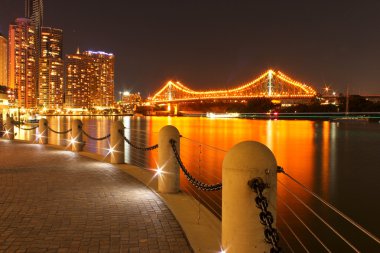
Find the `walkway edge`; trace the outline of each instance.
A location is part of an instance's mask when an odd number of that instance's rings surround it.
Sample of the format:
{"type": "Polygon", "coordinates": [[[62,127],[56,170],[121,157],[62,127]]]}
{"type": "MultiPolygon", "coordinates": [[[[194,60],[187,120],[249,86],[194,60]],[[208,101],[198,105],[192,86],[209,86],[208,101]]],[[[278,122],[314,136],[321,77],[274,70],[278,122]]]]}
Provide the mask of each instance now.
{"type": "MultiPolygon", "coordinates": [[[[175,194],[162,194],[158,192],[157,180],[154,176],[155,172],[139,168],[136,166],[125,164],[112,164],[116,167],[135,178],[148,187],[161,198],[172,212],[184,231],[185,234],[193,250],[197,253],[216,252],[220,252],[221,248],[221,221],[198,201],[191,196],[182,192],[175,194]]],[[[109,163],[109,159],[105,158],[101,155],[88,152],[78,152],[79,155],[92,159],[106,163],[109,163]]],[[[62,150],[67,150],[65,147],[51,144],[47,144],[46,146],[62,150]]],[[[15,142],[30,143],[30,141],[20,140],[14,140],[15,142]]]]}
{"type": "Polygon", "coordinates": [[[157,178],[154,178],[154,171],[145,170],[135,166],[124,164],[115,166],[119,168],[132,176],[152,189],[165,203],[172,212],[184,231],[190,244],[194,251],[198,253],[213,252],[220,252],[221,244],[221,221],[198,201],[191,196],[182,192],[174,194],[165,194],[157,192],[157,178]]]}

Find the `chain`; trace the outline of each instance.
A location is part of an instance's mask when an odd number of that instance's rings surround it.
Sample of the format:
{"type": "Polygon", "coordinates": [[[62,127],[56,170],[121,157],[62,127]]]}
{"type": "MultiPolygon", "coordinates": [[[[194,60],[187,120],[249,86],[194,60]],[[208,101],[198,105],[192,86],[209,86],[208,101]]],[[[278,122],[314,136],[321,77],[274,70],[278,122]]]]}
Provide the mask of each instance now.
{"type": "Polygon", "coordinates": [[[222,183],[211,185],[201,182],[192,176],[188,170],[185,167],[181,159],[176,147],[176,141],[172,139],[169,141],[170,143],[176,159],[178,163],[186,177],[189,182],[197,188],[204,191],[217,191],[222,189],[222,183]]]}
{"type": "Polygon", "coordinates": [[[90,136],[89,134],[82,129],[81,128],[82,133],[90,139],[98,141],[104,140],[110,138],[111,134],[105,135],[107,136],[97,138],[95,137],[90,136]]]}
{"type": "Polygon", "coordinates": [[[125,141],[126,142],[132,147],[139,150],[148,151],[154,150],[158,148],[158,144],[152,145],[154,146],[146,147],[140,147],[132,143],[131,142],[131,141],[124,136],[123,131],[124,130],[119,130],[119,132],[123,137],[125,141]]]}
{"type": "Polygon", "coordinates": [[[261,211],[259,215],[261,224],[265,226],[264,234],[266,242],[272,246],[270,252],[273,253],[281,252],[281,248],[278,246],[279,240],[279,235],[276,229],[271,226],[274,220],[273,216],[270,211],[267,210],[269,204],[267,198],[263,196],[263,192],[268,186],[264,183],[263,179],[258,177],[253,179],[248,182],[249,187],[258,195],[255,199],[256,205],[261,211]]]}
{"type": "Polygon", "coordinates": [[[72,131],[72,129],[69,129],[65,131],[59,132],[61,131],[57,131],[53,129],[48,126],[47,127],[48,129],[53,132],[57,134],[66,134],[72,131]]]}
{"type": "Polygon", "coordinates": [[[16,125],[15,126],[15,127],[25,131],[29,131],[34,130],[38,128],[38,126],[35,126],[30,128],[26,128],[20,127],[16,125]]]}

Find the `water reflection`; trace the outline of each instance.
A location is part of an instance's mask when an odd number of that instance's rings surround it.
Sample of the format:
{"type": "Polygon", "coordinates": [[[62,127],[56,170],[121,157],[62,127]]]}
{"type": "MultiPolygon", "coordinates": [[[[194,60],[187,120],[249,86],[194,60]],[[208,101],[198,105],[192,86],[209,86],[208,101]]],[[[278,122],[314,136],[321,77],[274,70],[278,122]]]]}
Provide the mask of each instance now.
{"type": "MultiPolygon", "coordinates": [[[[99,137],[108,135],[111,123],[115,120],[123,120],[125,128],[124,135],[133,143],[141,147],[155,145],[158,141],[158,133],[161,128],[169,124],[177,127],[182,135],[181,142],[181,156],[185,165],[194,176],[207,183],[212,184],[220,182],[222,177],[221,172],[222,161],[227,151],[234,145],[242,141],[249,140],[258,141],[267,145],[274,153],[278,162],[285,170],[321,196],[328,200],[375,233],[380,234],[380,228],[372,221],[368,212],[374,216],[380,212],[380,206],[374,199],[378,198],[377,179],[380,175],[378,168],[380,163],[380,144],[380,124],[348,124],[299,120],[277,120],[215,119],[202,118],[168,117],[48,117],[49,125],[54,129],[61,131],[71,128],[72,119],[81,119],[85,130],[92,136],[99,137]],[[353,196],[361,196],[355,198],[356,204],[352,204],[349,198],[353,196]],[[361,187],[352,187],[352,182],[359,182],[361,187]],[[371,206],[364,211],[361,207],[371,206]]],[[[294,211],[301,212],[306,219],[313,220],[284,188],[286,187],[301,197],[306,203],[319,208],[311,196],[301,191],[284,176],[279,175],[279,179],[284,184],[278,186],[279,197],[287,203],[291,203],[294,211]]],[[[134,149],[126,144],[125,162],[146,168],[156,168],[157,151],[145,152],[134,149]]],[[[187,184],[185,178],[181,174],[181,188],[207,201],[206,205],[216,213],[220,215],[221,205],[221,193],[204,193],[187,184]]],[[[86,144],[84,150],[106,156],[109,145],[108,140],[96,141],[84,137],[86,144]]],[[[66,146],[70,135],[57,135],[49,132],[50,143],[66,146]]],[[[17,138],[30,140],[34,138],[36,132],[19,130],[17,138]]],[[[296,222],[285,206],[280,204],[278,208],[283,218],[296,222]]]]}

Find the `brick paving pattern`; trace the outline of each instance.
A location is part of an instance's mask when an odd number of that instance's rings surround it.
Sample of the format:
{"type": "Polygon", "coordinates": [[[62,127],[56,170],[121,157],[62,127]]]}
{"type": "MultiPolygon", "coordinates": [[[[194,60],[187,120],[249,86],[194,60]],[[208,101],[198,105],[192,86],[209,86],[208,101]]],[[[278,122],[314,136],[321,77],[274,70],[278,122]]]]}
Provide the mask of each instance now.
{"type": "Polygon", "coordinates": [[[10,143],[0,139],[0,252],[137,252],[145,253],[164,252],[186,253],[192,251],[181,228],[171,212],[158,196],[135,179],[110,164],[100,162],[83,157],[69,151],[56,150],[45,146],[34,144],[10,143]]]}

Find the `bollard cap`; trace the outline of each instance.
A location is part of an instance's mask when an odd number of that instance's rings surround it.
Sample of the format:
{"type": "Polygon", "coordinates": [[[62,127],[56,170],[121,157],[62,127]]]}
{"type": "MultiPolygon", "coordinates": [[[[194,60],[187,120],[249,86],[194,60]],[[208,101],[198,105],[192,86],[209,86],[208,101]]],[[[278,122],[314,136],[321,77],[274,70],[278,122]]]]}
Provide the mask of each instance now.
{"type": "Polygon", "coordinates": [[[262,169],[260,168],[269,169],[276,168],[277,166],[276,158],[270,149],[265,145],[259,142],[253,141],[245,141],[235,145],[229,150],[224,159],[223,164],[223,168],[228,169],[248,170],[257,169],[262,169]]]}
{"type": "Polygon", "coordinates": [[[178,137],[179,139],[180,135],[179,131],[175,126],[169,125],[162,127],[159,132],[159,135],[161,136],[165,136],[178,137]]]}

